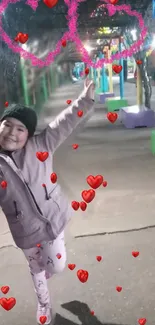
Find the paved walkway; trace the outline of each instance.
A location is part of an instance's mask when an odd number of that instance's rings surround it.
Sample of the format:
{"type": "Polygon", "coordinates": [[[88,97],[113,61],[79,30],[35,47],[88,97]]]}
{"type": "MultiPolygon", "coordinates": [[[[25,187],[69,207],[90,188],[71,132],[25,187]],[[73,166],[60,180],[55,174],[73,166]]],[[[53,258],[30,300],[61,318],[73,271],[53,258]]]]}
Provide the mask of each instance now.
{"type": "MultiPolygon", "coordinates": [[[[56,325],[133,325],[138,324],[138,319],[146,317],[148,325],[154,325],[155,315],[155,275],[155,255],[154,251],[155,239],[155,229],[149,227],[155,225],[154,208],[155,197],[154,190],[155,159],[150,153],[150,130],[146,129],[126,130],[121,124],[119,120],[113,126],[106,120],[106,112],[102,105],[96,104],[96,111],[93,117],[73,135],[57,151],[54,160],[54,165],[60,182],[71,200],[80,200],[81,191],[89,188],[86,182],[86,177],[90,174],[102,174],[108,183],[107,188],[101,188],[96,191],[96,197],[85,212],[75,212],[66,232],[66,237],[68,256],[68,263],[76,263],[76,270],[70,271],[67,267],[63,274],[49,280],[50,293],[54,298],[54,305],[57,312],[56,325]],[[89,271],[89,281],[83,285],[77,278],[76,271],[81,268],[89,271]],[[75,152],[70,145],[74,142],[79,144],[79,149],[75,152]],[[140,255],[136,259],[132,255],[132,251],[139,251],[140,255]],[[103,259],[100,263],[96,259],[96,255],[101,255],[103,259]],[[116,286],[122,286],[122,290],[119,294],[116,290],[116,286]],[[94,311],[95,315],[91,316],[90,311],[94,311]],[[144,226],[149,229],[141,230],[144,226]]],[[[1,286],[10,285],[10,291],[5,297],[14,296],[18,302],[12,310],[8,312],[0,308],[0,325],[30,325],[36,324],[35,319],[36,300],[26,262],[21,251],[14,246],[3,215],[1,213],[0,218],[1,223],[0,234],[0,272],[1,286]]],[[[82,87],[81,83],[70,86],[65,86],[58,90],[46,105],[46,116],[40,121],[39,130],[45,126],[53,117],[66,106],[66,99],[75,99],[82,87]],[[49,120],[49,115],[53,116],[49,120]]],[[[125,84],[125,92],[130,104],[135,103],[136,88],[134,84],[125,84]]],[[[118,86],[116,81],[115,88],[116,96],[118,93],[118,86]]],[[[153,96],[152,104],[154,107],[155,99],[153,96]]]]}
{"type": "MultiPolygon", "coordinates": [[[[96,103],[96,112],[88,122],[74,133],[56,153],[55,158],[55,169],[61,182],[68,194],[71,200],[80,200],[82,190],[88,188],[86,181],[86,177],[90,174],[96,175],[101,173],[108,182],[108,187],[98,189],[95,200],[91,203],[86,211],[82,213],[79,211],[76,213],[77,217],[73,219],[70,225],[71,234],[75,236],[108,232],[112,232],[138,228],[149,226],[155,224],[154,213],[154,179],[155,161],[151,154],[150,147],[150,129],[144,129],[126,130],[119,120],[113,125],[107,120],[106,111],[101,104],[96,103]],[[79,148],[76,152],[71,148],[72,143],[79,143],[79,148]],[[146,219],[148,213],[149,206],[149,215],[146,219]],[[132,209],[128,208],[132,205],[132,209]]],[[[61,109],[67,99],[74,99],[76,95],[72,95],[72,92],[81,88],[81,85],[75,85],[67,93],[66,88],[64,92],[68,97],[64,98],[63,92],[61,90],[61,99],[58,95],[58,100],[47,105],[51,110],[54,117],[61,109]]],[[[131,105],[136,103],[136,89],[134,84],[125,83],[125,96],[131,105]]],[[[119,96],[119,87],[116,78],[115,83],[115,93],[119,96]]],[[[152,107],[155,103],[155,91],[152,100],[152,107]]],[[[49,117],[46,117],[46,123],[50,121],[49,117]]]]}

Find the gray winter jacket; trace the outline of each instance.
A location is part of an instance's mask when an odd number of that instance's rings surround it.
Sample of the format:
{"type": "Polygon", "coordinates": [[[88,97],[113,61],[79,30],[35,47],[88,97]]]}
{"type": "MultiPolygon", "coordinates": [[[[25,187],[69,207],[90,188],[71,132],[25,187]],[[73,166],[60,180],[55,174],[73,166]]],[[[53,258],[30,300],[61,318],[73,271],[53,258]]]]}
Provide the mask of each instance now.
{"type": "Polygon", "coordinates": [[[62,232],[69,220],[73,211],[71,204],[62,192],[60,185],[51,183],[50,175],[53,171],[52,162],[53,164],[53,155],[55,151],[66,139],[80,122],[84,119],[86,114],[92,110],[94,103],[91,99],[87,98],[87,92],[83,92],[76,101],[61,113],[56,118],[44,131],[28,140],[26,146],[22,149],[13,152],[11,158],[1,151],[0,156],[0,182],[7,181],[7,188],[0,187],[0,204],[5,215],[14,240],[17,246],[23,249],[31,248],[44,241],[53,240],[62,232]],[[43,162],[37,159],[36,152],[49,152],[49,157],[43,162]],[[78,118],[77,111],[83,109],[83,117],[78,118]],[[44,183],[46,187],[41,186],[44,183]]]}

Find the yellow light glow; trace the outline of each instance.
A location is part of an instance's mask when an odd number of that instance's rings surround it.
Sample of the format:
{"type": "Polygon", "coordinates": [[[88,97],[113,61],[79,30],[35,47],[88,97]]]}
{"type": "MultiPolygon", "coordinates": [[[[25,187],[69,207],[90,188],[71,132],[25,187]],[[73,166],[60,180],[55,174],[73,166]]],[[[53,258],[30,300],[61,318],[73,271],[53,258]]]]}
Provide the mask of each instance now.
{"type": "Polygon", "coordinates": [[[95,48],[93,48],[90,46],[86,44],[85,43],[84,47],[87,51],[89,54],[91,51],[95,48]]]}

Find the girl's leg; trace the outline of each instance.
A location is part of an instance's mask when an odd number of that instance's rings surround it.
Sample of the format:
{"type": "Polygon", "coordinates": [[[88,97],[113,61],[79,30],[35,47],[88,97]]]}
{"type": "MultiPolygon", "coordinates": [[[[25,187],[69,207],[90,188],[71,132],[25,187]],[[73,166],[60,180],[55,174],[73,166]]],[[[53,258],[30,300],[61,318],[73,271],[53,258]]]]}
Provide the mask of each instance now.
{"type": "Polygon", "coordinates": [[[42,263],[42,260],[40,248],[34,247],[34,248],[23,250],[24,253],[27,259],[34,286],[34,289],[36,293],[38,300],[37,316],[37,321],[40,325],[41,324],[40,319],[41,316],[46,316],[46,320],[45,325],[51,323],[52,318],[51,311],[51,307],[50,296],[47,284],[47,280],[45,275],[45,271],[44,267],[42,263]]]}
{"type": "Polygon", "coordinates": [[[50,277],[54,274],[61,272],[64,269],[66,261],[66,252],[64,238],[64,233],[61,233],[56,240],[44,243],[40,247],[36,247],[29,249],[23,250],[24,253],[28,261],[29,266],[33,281],[36,294],[38,298],[38,305],[37,318],[38,324],[40,316],[47,315],[47,322],[44,324],[49,324],[51,320],[50,317],[50,308],[51,306],[50,297],[47,284],[47,276],[50,277]],[[42,310],[42,308],[46,307],[46,310],[42,310]]]}
{"type": "Polygon", "coordinates": [[[34,284],[34,288],[38,298],[39,303],[42,304],[50,303],[49,293],[48,291],[47,282],[45,274],[45,269],[43,264],[42,263],[42,258],[40,248],[36,247],[29,249],[24,249],[23,251],[28,262],[31,276],[34,284]]]}
{"type": "Polygon", "coordinates": [[[55,274],[57,274],[63,271],[65,267],[66,263],[66,251],[64,237],[64,232],[62,232],[56,239],[56,240],[44,243],[40,247],[42,259],[42,263],[44,266],[46,273],[46,277],[48,278],[55,274]]]}

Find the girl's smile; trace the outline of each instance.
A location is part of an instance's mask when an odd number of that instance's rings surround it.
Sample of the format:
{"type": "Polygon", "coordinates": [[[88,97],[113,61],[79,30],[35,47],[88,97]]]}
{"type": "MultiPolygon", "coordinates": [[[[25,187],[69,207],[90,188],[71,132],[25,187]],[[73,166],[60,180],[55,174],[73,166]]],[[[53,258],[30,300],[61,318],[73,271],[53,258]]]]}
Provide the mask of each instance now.
{"type": "Polygon", "coordinates": [[[12,151],[18,150],[23,148],[25,145],[27,141],[28,137],[28,131],[24,124],[18,120],[14,118],[10,117],[6,117],[6,119],[1,122],[0,129],[0,143],[1,147],[3,150],[12,151]]]}

